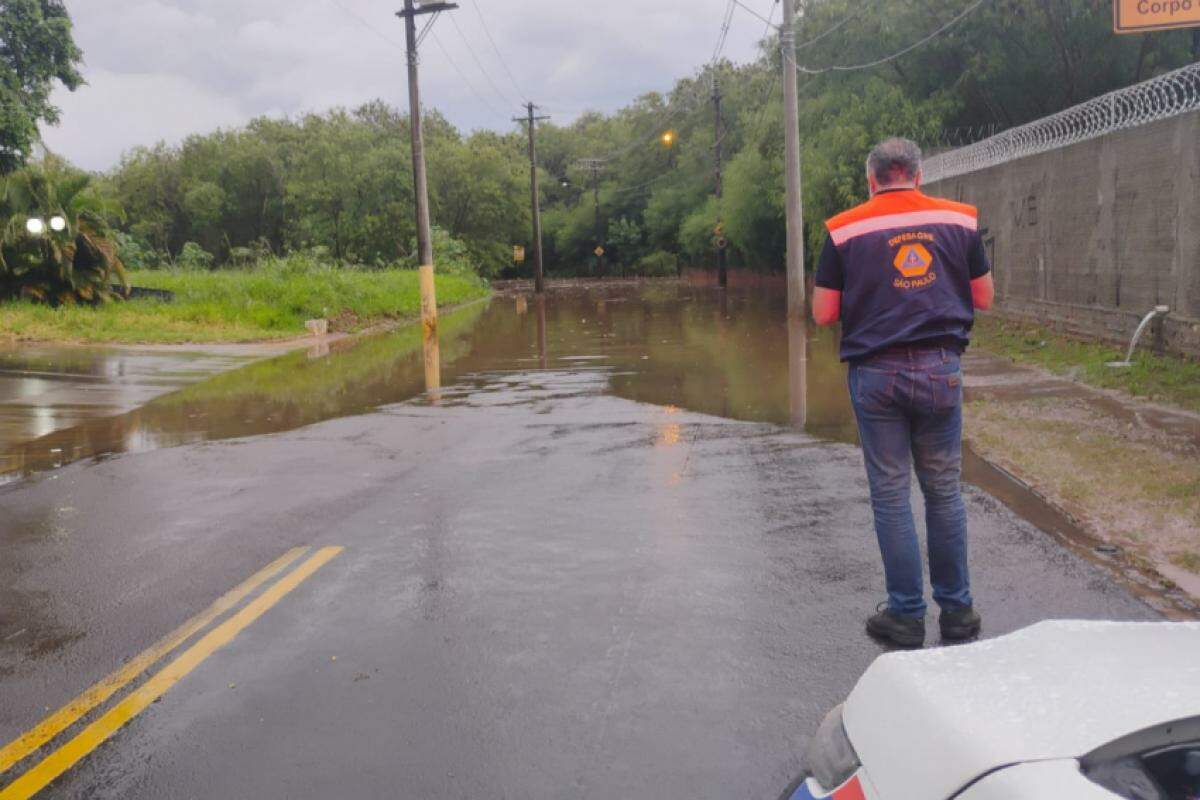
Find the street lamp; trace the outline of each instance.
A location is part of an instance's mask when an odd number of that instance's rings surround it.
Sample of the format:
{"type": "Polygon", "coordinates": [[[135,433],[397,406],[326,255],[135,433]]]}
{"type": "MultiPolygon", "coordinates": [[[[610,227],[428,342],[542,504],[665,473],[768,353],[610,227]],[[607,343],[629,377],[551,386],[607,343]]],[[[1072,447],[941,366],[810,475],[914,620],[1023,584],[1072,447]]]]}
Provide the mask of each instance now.
{"type": "Polygon", "coordinates": [[[40,218],[36,217],[32,217],[27,220],[26,226],[27,230],[31,235],[38,236],[42,235],[45,231],[45,222],[40,218]]]}
{"type": "Polygon", "coordinates": [[[661,138],[662,144],[667,147],[672,147],[675,141],[676,135],[674,131],[669,130],[662,133],[661,138]]]}
{"type": "Polygon", "coordinates": [[[51,229],[56,232],[61,232],[65,230],[67,226],[65,218],[60,215],[56,215],[50,218],[49,224],[51,229]]]}

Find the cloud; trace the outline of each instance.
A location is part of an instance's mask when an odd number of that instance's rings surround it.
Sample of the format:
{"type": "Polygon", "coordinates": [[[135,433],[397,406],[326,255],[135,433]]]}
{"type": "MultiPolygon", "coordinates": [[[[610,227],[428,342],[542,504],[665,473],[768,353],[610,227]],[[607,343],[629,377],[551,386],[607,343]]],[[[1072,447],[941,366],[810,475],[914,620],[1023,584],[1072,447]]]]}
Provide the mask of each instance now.
{"type": "MultiPolygon", "coordinates": [[[[398,0],[66,0],[86,60],[84,74],[89,84],[75,93],[57,92],[54,99],[63,109],[61,126],[44,131],[49,147],[88,169],[108,169],[130,148],[240,124],[260,115],[295,115],[340,106],[352,107],[378,97],[398,107],[407,108],[402,23],[394,15],[398,0]]],[[[440,19],[422,51],[422,100],[462,128],[511,129],[517,104],[529,97],[549,108],[560,123],[585,109],[612,111],[645,92],[668,90],[676,78],[692,73],[711,57],[727,0],[662,0],[652,5],[634,0],[583,3],[578,0],[461,0],[453,21],[440,19]]],[[[764,23],[739,10],[725,54],[738,61],[755,58],[764,23]]],[[[772,0],[753,1],[766,14],[772,0]]]]}
{"type": "Polygon", "coordinates": [[[189,134],[243,124],[249,116],[233,98],[210,90],[182,76],[167,74],[117,73],[91,69],[88,74],[89,85],[73,93],[62,90],[53,99],[63,112],[60,126],[43,129],[43,139],[49,149],[86,168],[105,169],[115,164],[123,152],[137,145],[152,145],[160,141],[178,142],[189,134]]]}

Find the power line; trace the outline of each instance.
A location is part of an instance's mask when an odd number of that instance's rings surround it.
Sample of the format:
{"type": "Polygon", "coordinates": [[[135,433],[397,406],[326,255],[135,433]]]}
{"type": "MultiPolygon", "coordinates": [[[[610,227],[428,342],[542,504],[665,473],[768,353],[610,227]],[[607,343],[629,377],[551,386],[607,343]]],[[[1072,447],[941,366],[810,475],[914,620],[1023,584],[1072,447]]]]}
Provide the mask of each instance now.
{"type": "Polygon", "coordinates": [[[340,10],[346,15],[357,22],[387,43],[399,49],[403,49],[404,45],[388,36],[381,31],[379,27],[373,25],[337,0],[328,0],[331,4],[340,10]]]}
{"type": "Polygon", "coordinates": [[[888,56],[866,63],[854,65],[836,65],[815,69],[799,65],[792,61],[793,67],[799,71],[811,75],[817,75],[832,72],[849,72],[873,68],[897,59],[917,49],[945,32],[979,8],[989,0],[978,0],[947,23],[922,39],[907,47],[888,56]]]}
{"type": "Polygon", "coordinates": [[[646,181],[638,184],[621,187],[610,190],[612,194],[622,194],[642,189],[670,178],[693,177],[687,173],[676,170],[671,170],[646,181]]]}
{"type": "MultiPolygon", "coordinates": [[[[662,128],[669,124],[685,110],[682,103],[677,103],[674,109],[670,109],[665,117],[659,121],[658,130],[653,131],[650,135],[636,139],[628,145],[604,156],[604,160],[612,160],[620,157],[648,141],[658,138],[662,128]]],[[[736,4],[739,0],[729,0],[712,58],[707,66],[710,71],[714,68],[723,50],[729,33],[736,4]]],[[[701,87],[697,84],[693,89],[693,94],[690,100],[694,101],[698,99],[701,87]]],[[[668,98],[668,110],[671,104],[668,98]]]]}
{"type": "Polygon", "coordinates": [[[866,9],[865,5],[854,12],[848,15],[837,23],[816,36],[806,41],[795,46],[796,50],[804,49],[820,41],[840,29],[849,22],[863,15],[866,9]]]}
{"type": "Polygon", "coordinates": [[[498,86],[493,80],[489,71],[483,65],[478,56],[455,19],[451,14],[450,19],[452,24],[466,48],[468,53],[498,97],[507,105],[512,106],[517,106],[498,86]]]}
{"type": "Polygon", "coordinates": [[[470,0],[479,18],[486,36],[501,65],[508,76],[519,97],[528,98],[528,95],[522,89],[497,46],[489,27],[476,0],[470,0]]]}
{"type": "MultiPolygon", "coordinates": [[[[822,32],[804,42],[795,45],[795,50],[800,50],[808,47],[824,39],[864,13],[866,9],[864,5],[822,32]]],[[[765,119],[766,114],[770,107],[770,99],[774,92],[779,79],[778,71],[772,70],[771,79],[763,101],[761,110],[755,128],[761,127],[765,119]]],[[[779,0],[772,4],[771,12],[766,21],[768,26],[764,31],[764,40],[773,26],[772,21],[775,8],[779,0]]]]}
{"type": "MultiPolygon", "coordinates": [[[[755,10],[740,0],[733,0],[733,3],[740,7],[761,21],[765,21],[769,27],[772,24],[768,18],[763,16],[755,10]]],[[[784,0],[782,1],[786,2],[789,0],[784,0]]]]}
{"type": "Polygon", "coordinates": [[[430,33],[434,42],[452,68],[456,71],[466,86],[487,109],[494,115],[506,118],[508,115],[495,108],[491,103],[474,85],[467,77],[465,73],[453,59],[435,31],[431,30],[430,33]]]}
{"type": "MultiPolygon", "coordinates": [[[[474,86],[451,56],[433,30],[429,28],[428,33],[432,35],[435,43],[447,61],[458,74],[467,87],[484,106],[496,116],[507,117],[507,115],[495,108],[474,86]]],[[[328,0],[331,4],[355,21],[389,44],[398,49],[403,49],[404,45],[383,33],[379,28],[373,25],[337,0],[328,0]]]]}
{"type": "Polygon", "coordinates": [[[765,40],[774,26],[773,21],[776,6],[778,5],[779,0],[772,0],[768,15],[764,20],[766,25],[761,39],[765,40]]]}
{"type": "Polygon", "coordinates": [[[724,49],[727,39],[736,5],[739,0],[730,0],[727,6],[716,46],[710,64],[714,67],[724,49]]]}
{"type": "MultiPolygon", "coordinates": [[[[767,91],[762,102],[762,107],[755,128],[761,127],[770,103],[770,99],[774,92],[775,86],[778,79],[778,71],[771,68],[771,79],[768,85],[767,91]]],[[[766,22],[766,26],[762,38],[766,41],[773,27],[773,20],[775,9],[778,4],[779,0],[773,0],[766,22]]]]}

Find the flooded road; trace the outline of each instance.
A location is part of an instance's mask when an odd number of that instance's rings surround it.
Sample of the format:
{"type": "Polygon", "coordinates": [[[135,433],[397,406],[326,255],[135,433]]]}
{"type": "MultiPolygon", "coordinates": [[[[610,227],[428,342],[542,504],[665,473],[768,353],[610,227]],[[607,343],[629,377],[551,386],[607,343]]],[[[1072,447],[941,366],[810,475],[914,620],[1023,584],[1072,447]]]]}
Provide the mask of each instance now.
{"type": "MultiPolygon", "coordinates": [[[[833,331],[814,331],[789,339],[781,297],[765,291],[745,290],[725,294],[709,288],[667,283],[557,290],[548,302],[539,303],[529,294],[505,294],[442,317],[440,346],[441,380],[446,385],[489,371],[572,366],[604,370],[610,379],[603,389],[620,397],[748,421],[789,424],[804,417],[807,431],[840,441],[853,441],[855,433],[833,331]],[[808,349],[807,394],[801,393],[794,367],[789,371],[789,352],[808,349]]],[[[84,458],[284,431],[410,399],[427,389],[419,331],[407,331],[338,342],[326,350],[304,350],[249,366],[163,396],[126,412],[102,418],[93,413],[79,425],[0,431],[0,473],[27,474],[84,458]]],[[[90,375],[120,373],[124,380],[99,383],[113,411],[137,405],[139,387],[158,393],[205,367],[186,372],[178,360],[140,361],[138,373],[123,377],[130,358],[81,356],[79,361],[90,375]]],[[[18,390],[34,393],[38,377],[29,377],[18,390]]],[[[214,355],[211,371],[226,366],[214,355]]]]}
{"type": "MultiPolygon", "coordinates": [[[[216,374],[248,363],[253,357],[233,354],[215,354],[66,346],[23,345],[0,347],[0,476],[20,469],[30,461],[21,455],[22,444],[99,419],[127,413],[153,399],[216,374]]],[[[77,451],[71,435],[48,447],[36,464],[51,466],[94,454],[82,447],[77,451]]]]}
{"type": "MultiPolygon", "coordinates": [[[[443,316],[436,378],[431,380],[418,329],[338,341],[255,363],[199,382],[201,377],[235,366],[240,356],[24,349],[1,360],[0,390],[29,397],[21,428],[0,430],[0,484],[81,459],[288,431],[329,419],[360,414],[426,394],[430,386],[478,385],[505,371],[565,368],[604,376],[595,390],[631,400],[737,420],[790,426],[825,440],[857,444],[857,434],[846,388],[845,367],[838,362],[836,330],[786,324],[784,292],[767,287],[736,288],[723,292],[712,286],[662,281],[648,284],[622,283],[558,287],[541,301],[527,291],[502,290],[491,299],[443,316]],[[92,404],[74,426],[70,414],[85,397],[92,404]]],[[[1124,585],[1165,611],[1195,616],[1196,604],[1180,592],[1166,591],[1135,563],[1103,553],[1103,544],[1013,476],[965,450],[964,478],[995,496],[1081,556],[1108,565],[1124,585]]],[[[1049,391],[1026,374],[987,356],[967,353],[967,399],[1018,397],[1016,382],[1036,393],[1049,391]]],[[[1160,428],[1178,437],[1180,425],[1165,414],[1160,428]]]]}
{"type": "MultiPolygon", "coordinates": [[[[141,409],[45,436],[12,450],[28,477],[0,488],[0,786],[58,797],[550,797],[775,798],[796,772],[807,738],[883,648],[861,630],[884,590],[866,483],[831,332],[789,332],[771,295],[660,285],[567,290],[545,300],[507,293],[442,318],[438,361],[428,359],[417,331],[409,331],[262,362],[153,400],[141,409]],[[77,462],[47,473],[51,447],[81,455],[77,462]]],[[[1156,620],[1158,613],[981,491],[966,492],[975,570],[973,586],[989,638],[1050,617],[1156,620]]]]}

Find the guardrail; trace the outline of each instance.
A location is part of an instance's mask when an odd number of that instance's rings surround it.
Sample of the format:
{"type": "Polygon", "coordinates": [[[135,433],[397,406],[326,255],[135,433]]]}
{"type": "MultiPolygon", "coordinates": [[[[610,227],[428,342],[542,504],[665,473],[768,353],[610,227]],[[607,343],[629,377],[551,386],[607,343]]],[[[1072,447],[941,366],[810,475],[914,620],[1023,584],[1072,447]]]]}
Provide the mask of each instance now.
{"type": "Polygon", "coordinates": [[[1091,139],[1113,132],[1200,109],[1200,63],[1196,63],[1141,83],[1111,92],[1055,114],[1000,133],[971,145],[929,158],[924,165],[924,183],[931,183],[1091,139]]]}

